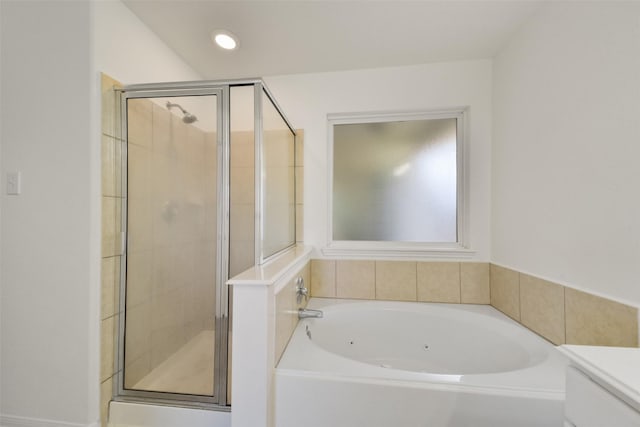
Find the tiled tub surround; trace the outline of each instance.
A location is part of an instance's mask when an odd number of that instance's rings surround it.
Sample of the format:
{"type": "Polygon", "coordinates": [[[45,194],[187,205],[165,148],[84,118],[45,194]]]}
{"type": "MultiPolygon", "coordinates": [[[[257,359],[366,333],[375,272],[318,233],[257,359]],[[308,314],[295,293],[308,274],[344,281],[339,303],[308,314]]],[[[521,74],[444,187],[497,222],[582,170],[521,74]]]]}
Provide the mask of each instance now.
{"type": "Polygon", "coordinates": [[[276,315],[275,338],[275,362],[277,364],[292,335],[294,330],[298,323],[298,309],[307,306],[307,299],[303,298],[299,305],[297,301],[296,286],[296,279],[301,276],[307,288],[310,284],[311,268],[311,263],[307,261],[307,264],[296,273],[293,278],[286,283],[275,295],[275,309],[276,315]]]}
{"type": "Polygon", "coordinates": [[[233,287],[233,355],[232,372],[233,382],[232,395],[233,409],[231,413],[233,425],[273,426],[274,372],[277,361],[290,336],[296,321],[295,281],[298,276],[310,277],[309,266],[311,248],[297,245],[276,256],[263,265],[256,266],[230,279],[227,283],[233,287]]]}
{"type": "Polygon", "coordinates": [[[490,272],[489,263],[461,262],[372,261],[368,260],[335,260],[313,259],[311,263],[311,295],[317,297],[432,302],[480,304],[490,304],[490,272]]]}
{"type": "Polygon", "coordinates": [[[566,344],[638,347],[638,309],[633,307],[528,275],[520,272],[491,264],[491,304],[510,317],[557,345],[566,344]]]}
{"type": "Polygon", "coordinates": [[[465,262],[434,262],[313,259],[311,263],[311,294],[315,297],[476,304],[489,304],[556,345],[567,344],[621,346],[638,347],[638,308],[616,302],[489,263],[465,262]]]}

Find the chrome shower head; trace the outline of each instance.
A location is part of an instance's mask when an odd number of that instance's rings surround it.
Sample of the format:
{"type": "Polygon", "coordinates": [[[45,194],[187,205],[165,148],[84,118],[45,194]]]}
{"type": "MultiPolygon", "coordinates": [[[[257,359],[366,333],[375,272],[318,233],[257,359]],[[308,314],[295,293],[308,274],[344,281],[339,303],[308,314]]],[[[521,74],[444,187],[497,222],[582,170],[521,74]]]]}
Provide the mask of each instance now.
{"type": "Polygon", "coordinates": [[[182,119],[184,123],[189,124],[193,123],[198,120],[196,116],[190,113],[186,112],[184,115],[183,119],[182,119]]]}
{"type": "Polygon", "coordinates": [[[183,115],[182,121],[187,124],[189,124],[193,123],[198,120],[196,116],[190,113],[184,109],[181,105],[167,101],[166,106],[169,110],[174,107],[176,107],[182,111],[183,115]]]}

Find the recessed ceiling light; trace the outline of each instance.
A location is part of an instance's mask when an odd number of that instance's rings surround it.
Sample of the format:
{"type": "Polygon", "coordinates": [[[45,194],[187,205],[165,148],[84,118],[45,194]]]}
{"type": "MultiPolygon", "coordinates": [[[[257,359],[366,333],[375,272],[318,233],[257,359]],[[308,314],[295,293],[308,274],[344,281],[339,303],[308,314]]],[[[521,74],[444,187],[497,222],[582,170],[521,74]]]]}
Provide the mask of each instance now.
{"type": "Polygon", "coordinates": [[[227,50],[233,50],[238,48],[239,44],[237,37],[228,31],[224,30],[216,30],[212,32],[211,37],[215,44],[221,48],[227,50]]]}

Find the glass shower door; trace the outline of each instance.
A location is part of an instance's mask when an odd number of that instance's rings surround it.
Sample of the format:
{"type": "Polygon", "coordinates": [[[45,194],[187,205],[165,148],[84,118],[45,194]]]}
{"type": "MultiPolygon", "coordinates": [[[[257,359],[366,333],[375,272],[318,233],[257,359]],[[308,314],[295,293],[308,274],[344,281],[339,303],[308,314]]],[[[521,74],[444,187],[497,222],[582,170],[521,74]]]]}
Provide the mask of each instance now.
{"type": "Polygon", "coordinates": [[[207,94],[183,96],[136,94],[126,98],[127,173],[125,178],[127,191],[124,227],[126,234],[126,259],[124,265],[124,327],[121,331],[121,350],[122,388],[124,394],[157,397],[179,395],[180,399],[226,404],[226,291],[223,284],[227,273],[224,250],[217,237],[224,234],[221,222],[223,218],[224,192],[219,190],[223,175],[222,156],[222,90],[209,90],[207,94]]]}

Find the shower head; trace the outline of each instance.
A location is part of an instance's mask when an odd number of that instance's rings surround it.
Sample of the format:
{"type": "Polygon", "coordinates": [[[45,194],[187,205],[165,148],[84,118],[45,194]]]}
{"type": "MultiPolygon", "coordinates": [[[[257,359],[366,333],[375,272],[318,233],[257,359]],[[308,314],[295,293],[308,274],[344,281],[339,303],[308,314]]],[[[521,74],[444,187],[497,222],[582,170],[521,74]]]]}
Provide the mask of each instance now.
{"type": "Polygon", "coordinates": [[[183,119],[182,119],[184,123],[189,124],[193,123],[198,120],[196,116],[190,113],[186,112],[184,115],[183,119]]]}
{"type": "Polygon", "coordinates": [[[182,121],[187,124],[189,124],[193,123],[198,120],[196,116],[192,114],[187,111],[180,105],[176,103],[172,103],[168,101],[166,104],[167,109],[172,109],[170,108],[176,107],[182,111],[183,115],[182,121]]]}

